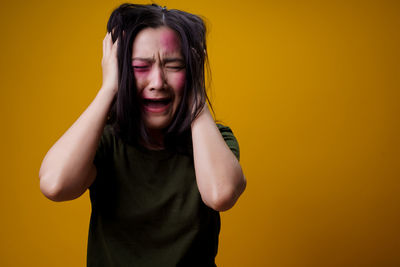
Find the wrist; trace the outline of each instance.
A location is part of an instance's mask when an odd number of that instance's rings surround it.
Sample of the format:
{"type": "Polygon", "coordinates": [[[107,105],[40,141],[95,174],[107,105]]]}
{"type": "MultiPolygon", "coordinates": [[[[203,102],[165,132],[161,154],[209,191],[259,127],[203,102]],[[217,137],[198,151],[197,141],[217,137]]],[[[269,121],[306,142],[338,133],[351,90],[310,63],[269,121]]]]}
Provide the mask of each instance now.
{"type": "Polygon", "coordinates": [[[100,93],[110,94],[114,96],[117,93],[118,89],[113,87],[103,85],[100,89],[99,92],[99,93],[102,92],[100,93]]]}

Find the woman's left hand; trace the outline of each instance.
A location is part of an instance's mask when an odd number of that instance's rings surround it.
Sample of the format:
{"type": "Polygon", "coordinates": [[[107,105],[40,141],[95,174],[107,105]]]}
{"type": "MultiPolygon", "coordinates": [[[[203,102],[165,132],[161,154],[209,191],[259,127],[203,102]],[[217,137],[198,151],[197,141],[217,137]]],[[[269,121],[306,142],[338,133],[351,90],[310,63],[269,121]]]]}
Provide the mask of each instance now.
{"type": "Polygon", "coordinates": [[[214,121],[214,120],[206,103],[198,116],[192,123],[192,135],[194,162],[197,183],[203,202],[208,206],[218,211],[224,211],[230,209],[235,204],[239,197],[243,192],[246,186],[246,180],[243,174],[242,169],[237,159],[226,143],[214,121]]]}

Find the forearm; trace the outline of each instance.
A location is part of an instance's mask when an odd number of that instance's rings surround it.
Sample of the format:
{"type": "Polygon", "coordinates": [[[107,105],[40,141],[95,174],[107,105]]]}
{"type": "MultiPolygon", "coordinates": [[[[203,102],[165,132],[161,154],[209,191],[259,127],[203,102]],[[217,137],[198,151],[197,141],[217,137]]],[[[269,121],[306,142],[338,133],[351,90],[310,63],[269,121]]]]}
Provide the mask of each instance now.
{"type": "Polygon", "coordinates": [[[49,198],[56,201],[68,200],[80,196],[92,182],[96,174],[96,170],[93,164],[93,161],[96,151],[106,120],[107,115],[115,93],[111,90],[101,89],[93,101],[77,120],[51,148],[46,155],[42,163],[39,174],[41,191],[49,198]]]}
{"type": "Polygon", "coordinates": [[[246,182],[240,164],[232,152],[227,145],[213,119],[207,106],[205,108],[192,124],[192,135],[194,159],[196,177],[199,190],[204,203],[215,210],[222,211],[229,209],[233,206],[245,188],[246,182]]]}

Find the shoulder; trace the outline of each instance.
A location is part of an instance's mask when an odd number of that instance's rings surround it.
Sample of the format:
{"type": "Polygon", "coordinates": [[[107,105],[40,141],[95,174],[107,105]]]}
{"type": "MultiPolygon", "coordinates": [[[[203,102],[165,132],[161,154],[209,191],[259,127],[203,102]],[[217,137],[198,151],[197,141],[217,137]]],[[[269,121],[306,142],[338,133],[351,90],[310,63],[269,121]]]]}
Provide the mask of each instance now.
{"type": "Polygon", "coordinates": [[[106,124],[103,130],[103,132],[102,136],[105,136],[110,137],[114,136],[114,130],[111,124],[106,124]]]}
{"type": "Polygon", "coordinates": [[[115,143],[117,138],[117,136],[113,127],[111,124],[106,124],[103,130],[103,132],[101,136],[100,143],[98,144],[105,146],[109,146],[115,143]]]}
{"type": "Polygon", "coordinates": [[[110,151],[114,146],[115,140],[115,136],[113,127],[109,124],[107,124],[103,129],[103,131],[99,141],[98,145],[94,162],[96,163],[100,160],[105,158],[110,151]]]}
{"type": "Polygon", "coordinates": [[[224,138],[224,139],[227,138],[234,138],[236,139],[231,128],[229,126],[223,125],[219,123],[216,123],[217,126],[221,134],[224,138]]]}
{"type": "Polygon", "coordinates": [[[238,160],[239,160],[240,156],[240,151],[238,142],[236,138],[233,133],[232,129],[228,126],[218,123],[216,124],[220,132],[226,143],[233,153],[234,153],[238,160]]]}
{"type": "Polygon", "coordinates": [[[223,135],[232,134],[233,136],[233,133],[230,127],[225,125],[219,124],[221,123],[216,123],[216,124],[218,128],[222,135],[223,133],[223,135]]]}

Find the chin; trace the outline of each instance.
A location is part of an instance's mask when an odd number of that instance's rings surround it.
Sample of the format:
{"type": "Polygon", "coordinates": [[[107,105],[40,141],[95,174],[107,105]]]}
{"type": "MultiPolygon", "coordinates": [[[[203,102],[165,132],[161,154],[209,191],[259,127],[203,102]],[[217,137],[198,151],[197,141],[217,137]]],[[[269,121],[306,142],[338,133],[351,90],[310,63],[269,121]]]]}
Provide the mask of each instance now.
{"type": "Polygon", "coordinates": [[[149,119],[145,120],[145,124],[147,129],[152,130],[156,130],[158,131],[166,129],[170,124],[171,122],[171,120],[169,120],[158,118],[151,118],[153,119],[149,119]]]}

